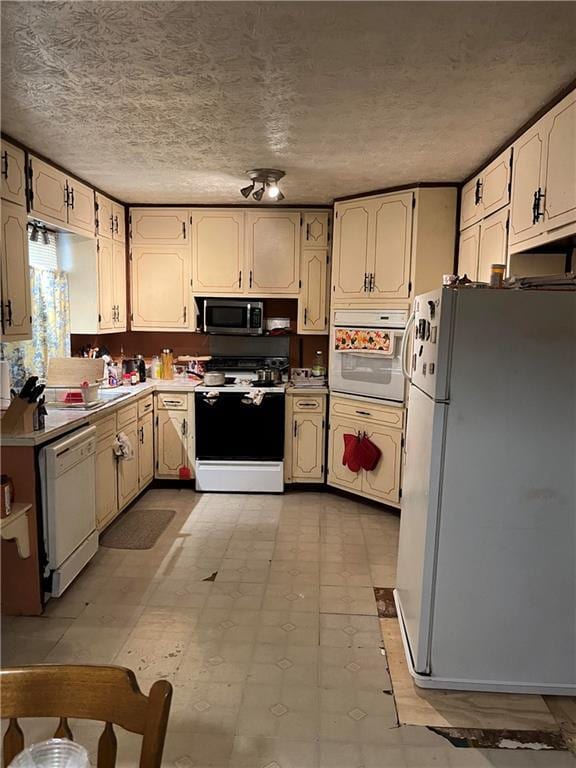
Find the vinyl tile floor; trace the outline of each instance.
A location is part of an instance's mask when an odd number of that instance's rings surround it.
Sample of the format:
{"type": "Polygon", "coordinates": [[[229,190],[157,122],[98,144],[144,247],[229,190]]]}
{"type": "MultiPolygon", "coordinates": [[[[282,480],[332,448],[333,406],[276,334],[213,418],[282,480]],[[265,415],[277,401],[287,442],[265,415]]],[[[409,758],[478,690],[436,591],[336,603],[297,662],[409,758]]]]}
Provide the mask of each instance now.
{"type": "MultiPolygon", "coordinates": [[[[39,663],[111,663],[132,667],[145,693],[157,678],[167,678],[175,687],[163,764],[171,768],[456,768],[576,768],[576,759],[568,752],[458,748],[424,726],[399,726],[384,652],[373,588],[394,585],[399,518],[395,513],[328,493],[294,492],[280,496],[200,494],[187,490],[151,489],[135,503],[141,507],[175,509],[177,514],[152,550],[139,551],[102,548],[63,598],[51,600],[42,618],[5,618],[2,629],[3,666],[39,663]]],[[[140,739],[118,729],[119,765],[124,768],[138,764],[140,739]]],[[[89,748],[94,766],[99,725],[84,721],[73,724],[75,738],[89,748]]],[[[22,721],[28,742],[50,737],[56,723],[22,721]]]]}

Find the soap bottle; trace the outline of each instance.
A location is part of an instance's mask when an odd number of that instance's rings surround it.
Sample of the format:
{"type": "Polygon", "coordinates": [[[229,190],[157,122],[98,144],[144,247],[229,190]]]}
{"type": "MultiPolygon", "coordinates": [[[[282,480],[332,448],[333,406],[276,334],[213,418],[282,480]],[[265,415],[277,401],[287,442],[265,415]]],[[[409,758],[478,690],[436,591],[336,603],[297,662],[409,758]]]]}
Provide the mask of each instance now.
{"type": "Polygon", "coordinates": [[[311,372],[313,377],[324,377],[326,373],[326,370],[324,362],[324,354],[322,350],[315,351],[315,356],[314,361],[311,372]]]}

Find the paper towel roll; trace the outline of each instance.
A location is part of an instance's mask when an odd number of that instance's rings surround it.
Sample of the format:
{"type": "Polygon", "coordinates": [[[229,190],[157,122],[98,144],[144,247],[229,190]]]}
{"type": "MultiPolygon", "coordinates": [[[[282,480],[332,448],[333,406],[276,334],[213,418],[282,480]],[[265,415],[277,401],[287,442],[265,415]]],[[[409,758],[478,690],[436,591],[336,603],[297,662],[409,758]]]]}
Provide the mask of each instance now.
{"type": "Polygon", "coordinates": [[[9,363],[4,360],[0,360],[0,407],[5,409],[9,406],[11,397],[10,395],[11,383],[10,370],[9,363]]]}

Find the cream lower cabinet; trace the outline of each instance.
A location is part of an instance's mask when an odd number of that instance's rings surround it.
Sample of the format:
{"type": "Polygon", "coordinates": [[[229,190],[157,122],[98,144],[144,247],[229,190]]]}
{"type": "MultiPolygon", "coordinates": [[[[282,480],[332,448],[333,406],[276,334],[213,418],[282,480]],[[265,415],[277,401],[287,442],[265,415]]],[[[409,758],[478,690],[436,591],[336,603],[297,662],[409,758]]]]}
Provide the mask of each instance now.
{"type": "Polygon", "coordinates": [[[118,423],[118,431],[124,433],[128,439],[132,447],[134,454],[131,459],[119,459],[117,479],[118,483],[118,505],[120,510],[127,506],[129,502],[133,500],[140,490],[139,481],[138,438],[138,423],[136,406],[130,405],[120,410],[117,415],[118,423]],[[124,423],[123,418],[130,419],[124,423]]]}
{"type": "Polygon", "coordinates": [[[320,483],[324,482],[325,454],[325,431],[326,395],[295,394],[289,390],[286,397],[285,462],[285,483],[320,483]]]}
{"type": "Polygon", "coordinates": [[[171,479],[178,478],[182,467],[190,468],[192,477],[194,476],[195,449],[194,432],[193,395],[165,393],[156,393],[155,437],[155,478],[171,479]]]}
{"type": "Polygon", "coordinates": [[[151,412],[138,419],[138,480],[139,490],[141,490],[149,484],[154,477],[154,417],[152,412],[151,412]]]}
{"type": "Polygon", "coordinates": [[[0,195],[2,199],[16,204],[22,206],[26,206],[26,187],[25,164],[25,154],[23,150],[6,141],[2,140],[0,144],[1,158],[1,170],[0,195]]]}
{"type": "Polygon", "coordinates": [[[114,443],[116,436],[116,414],[96,422],[97,437],[96,452],[96,519],[97,529],[101,530],[109,524],[118,513],[117,477],[118,467],[118,460],[114,452],[114,443]]]}
{"type": "Polygon", "coordinates": [[[1,305],[0,310],[3,338],[7,341],[20,341],[32,338],[31,295],[30,276],[28,252],[27,216],[25,207],[9,202],[3,201],[1,215],[0,251],[1,267],[1,305]]]}
{"type": "Polygon", "coordinates": [[[328,448],[328,484],[392,506],[400,506],[401,490],[401,471],[403,436],[403,410],[344,398],[332,398],[330,410],[328,448]],[[375,469],[371,471],[361,469],[357,472],[352,472],[342,461],[344,450],[344,436],[349,434],[354,435],[366,435],[380,450],[382,455],[375,469]],[[362,411],[366,416],[355,416],[355,411],[362,411]]]}
{"type": "Polygon", "coordinates": [[[190,289],[190,250],[188,245],[184,246],[133,245],[131,251],[131,330],[189,330],[194,328],[194,317],[190,289]]]}
{"type": "Polygon", "coordinates": [[[328,333],[328,304],[329,300],[328,291],[328,271],[329,261],[328,250],[324,248],[313,249],[307,248],[301,251],[300,268],[301,281],[298,314],[298,334],[317,334],[328,333]]]}

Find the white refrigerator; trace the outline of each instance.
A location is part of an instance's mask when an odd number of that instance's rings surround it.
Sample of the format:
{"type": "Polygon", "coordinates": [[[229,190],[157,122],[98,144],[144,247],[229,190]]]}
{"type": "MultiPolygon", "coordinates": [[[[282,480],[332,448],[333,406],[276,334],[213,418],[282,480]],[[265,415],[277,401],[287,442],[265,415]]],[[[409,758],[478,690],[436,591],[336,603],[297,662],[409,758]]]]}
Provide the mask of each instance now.
{"type": "Polygon", "coordinates": [[[404,368],[410,381],[396,599],[408,667],[420,687],[576,695],[576,292],[445,288],[416,297],[411,325],[412,347],[404,368]]]}

